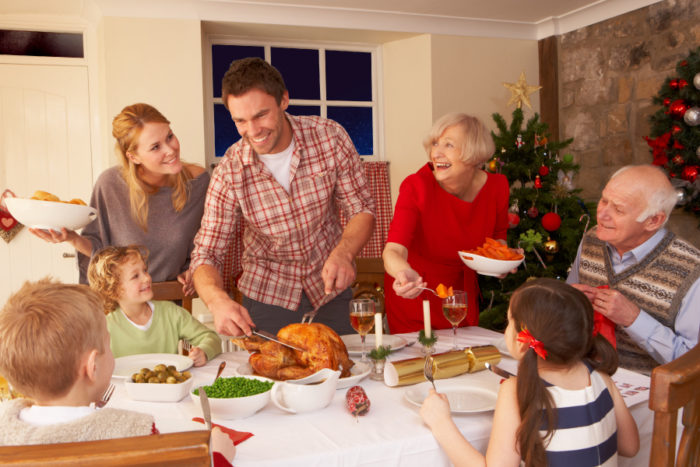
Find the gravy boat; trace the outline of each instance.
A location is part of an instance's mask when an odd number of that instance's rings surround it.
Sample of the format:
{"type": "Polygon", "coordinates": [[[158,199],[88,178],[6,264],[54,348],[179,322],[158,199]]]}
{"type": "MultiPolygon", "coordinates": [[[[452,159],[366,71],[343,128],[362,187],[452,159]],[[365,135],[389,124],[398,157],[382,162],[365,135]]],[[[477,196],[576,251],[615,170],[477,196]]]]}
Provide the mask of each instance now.
{"type": "Polygon", "coordinates": [[[329,405],[335,394],[341,372],[332,370],[326,368],[306,377],[296,380],[291,380],[279,382],[274,385],[271,391],[271,399],[276,406],[285,411],[292,413],[298,413],[314,411],[325,407],[329,405]]]}

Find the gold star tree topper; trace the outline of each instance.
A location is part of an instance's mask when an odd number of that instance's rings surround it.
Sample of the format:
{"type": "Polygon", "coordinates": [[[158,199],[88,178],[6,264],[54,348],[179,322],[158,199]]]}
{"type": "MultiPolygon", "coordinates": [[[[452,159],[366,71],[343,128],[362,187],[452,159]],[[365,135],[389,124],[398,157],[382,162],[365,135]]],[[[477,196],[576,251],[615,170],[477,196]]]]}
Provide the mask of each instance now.
{"type": "Polygon", "coordinates": [[[532,108],[529,95],[537,91],[543,87],[541,86],[531,86],[527,84],[524,70],[522,71],[517,83],[510,83],[502,82],[503,86],[509,89],[512,94],[510,99],[506,105],[511,105],[512,103],[516,103],[517,108],[521,108],[523,101],[531,110],[532,108]]]}

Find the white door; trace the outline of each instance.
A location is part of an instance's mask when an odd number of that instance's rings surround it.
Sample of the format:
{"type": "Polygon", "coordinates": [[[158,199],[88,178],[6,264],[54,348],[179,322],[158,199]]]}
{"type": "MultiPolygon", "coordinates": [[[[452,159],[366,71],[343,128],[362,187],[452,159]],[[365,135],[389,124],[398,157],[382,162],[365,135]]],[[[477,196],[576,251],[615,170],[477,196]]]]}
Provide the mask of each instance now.
{"type": "MultiPolygon", "coordinates": [[[[49,191],[62,199],[80,198],[88,203],[93,183],[90,138],[90,121],[87,68],[83,66],[0,64],[0,189],[10,188],[18,197],[30,197],[37,190],[49,191]]],[[[67,244],[49,244],[32,235],[25,227],[9,244],[0,239],[0,308],[9,296],[27,280],[35,280],[47,276],[69,283],[75,283],[79,280],[74,250],[67,244]]]]}

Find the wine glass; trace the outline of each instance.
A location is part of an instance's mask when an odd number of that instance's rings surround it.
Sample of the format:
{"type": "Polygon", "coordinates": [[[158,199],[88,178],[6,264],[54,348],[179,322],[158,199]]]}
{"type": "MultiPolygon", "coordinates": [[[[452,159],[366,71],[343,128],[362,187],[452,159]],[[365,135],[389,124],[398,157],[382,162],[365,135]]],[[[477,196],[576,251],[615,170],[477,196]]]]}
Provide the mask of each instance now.
{"type": "Polygon", "coordinates": [[[368,332],[370,332],[374,325],[375,303],[373,299],[352,299],[350,302],[350,322],[353,329],[361,335],[362,355],[360,362],[364,363],[368,363],[365,346],[365,338],[368,332]]]}
{"type": "Polygon", "coordinates": [[[467,292],[455,290],[453,294],[442,299],[442,307],[443,313],[447,320],[451,323],[453,330],[453,348],[450,350],[460,350],[457,345],[456,336],[456,330],[460,322],[466,317],[467,311],[467,292]]]}

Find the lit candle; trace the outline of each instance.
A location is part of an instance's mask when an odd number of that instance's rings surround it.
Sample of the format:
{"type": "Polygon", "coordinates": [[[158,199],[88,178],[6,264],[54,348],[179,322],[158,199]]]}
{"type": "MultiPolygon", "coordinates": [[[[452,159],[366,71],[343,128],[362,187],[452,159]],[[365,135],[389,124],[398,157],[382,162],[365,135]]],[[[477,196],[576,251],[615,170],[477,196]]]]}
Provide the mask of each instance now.
{"type": "Polygon", "coordinates": [[[423,303],[424,324],[425,328],[425,335],[427,339],[431,339],[431,327],[430,308],[428,300],[424,300],[423,303]]]}
{"type": "Polygon", "coordinates": [[[382,320],[383,315],[381,313],[377,313],[374,315],[375,325],[375,335],[376,347],[378,348],[382,345],[383,329],[383,318],[382,320]]]}

